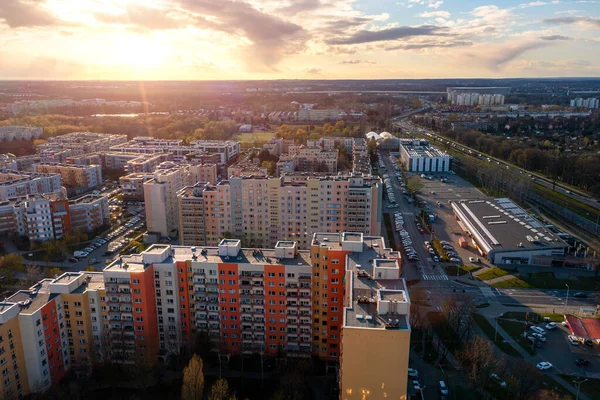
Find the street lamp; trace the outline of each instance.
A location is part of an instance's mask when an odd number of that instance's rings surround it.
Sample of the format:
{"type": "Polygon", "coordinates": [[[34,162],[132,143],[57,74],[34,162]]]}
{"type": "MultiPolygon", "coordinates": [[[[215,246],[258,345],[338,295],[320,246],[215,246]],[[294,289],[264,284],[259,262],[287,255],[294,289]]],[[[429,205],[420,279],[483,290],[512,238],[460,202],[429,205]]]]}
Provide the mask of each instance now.
{"type": "Polygon", "coordinates": [[[568,284],[565,284],[565,285],[567,288],[567,292],[565,306],[565,312],[567,312],[568,305],[568,301],[569,293],[570,288],[568,284]]]}
{"type": "Polygon", "coordinates": [[[589,379],[583,379],[585,380],[577,381],[573,381],[573,382],[577,387],[576,397],[575,400],[578,400],[580,389],[580,385],[588,380],[589,379]]]}

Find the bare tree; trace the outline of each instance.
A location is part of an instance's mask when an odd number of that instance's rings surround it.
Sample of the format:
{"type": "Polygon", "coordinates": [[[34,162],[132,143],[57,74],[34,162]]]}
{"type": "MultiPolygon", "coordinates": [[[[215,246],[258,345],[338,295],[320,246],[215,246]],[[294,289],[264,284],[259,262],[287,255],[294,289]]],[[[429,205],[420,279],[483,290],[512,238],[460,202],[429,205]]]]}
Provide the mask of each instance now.
{"type": "Polygon", "coordinates": [[[201,400],[203,392],[204,386],[203,363],[202,359],[197,355],[195,354],[190,360],[188,364],[184,369],[183,373],[182,396],[181,395],[182,400],[201,400]]]}
{"type": "Polygon", "coordinates": [[[499,357],[494,351],[492,343],[488,340],[477,336],[464,348],[458,354],[458,358],[462,365],[468,379],[478,388],[483,388],[488,383],[490,374],[498,372],[502,369],[505,363],[505,359],[503,356],[499,357]]]}
{"type": "Polygon", "coordinates": [[[507,365],[507,369],[509,373],[508,379],[506,380],[509,387],[515,394],[519,400],[525,400],[532,397],[532,396],[535,391],[535,385],[538,381],[540,377],[540,373],[530,362],[523,360],[517,360],[507,365]]]}
{"type": "Polygon", "coordinates": [[[45,277],[44,272],[39,268],[32,264],[26,267],[24,276],[21,279],[24,285],[31,286],[35,284],[45,277]]]}

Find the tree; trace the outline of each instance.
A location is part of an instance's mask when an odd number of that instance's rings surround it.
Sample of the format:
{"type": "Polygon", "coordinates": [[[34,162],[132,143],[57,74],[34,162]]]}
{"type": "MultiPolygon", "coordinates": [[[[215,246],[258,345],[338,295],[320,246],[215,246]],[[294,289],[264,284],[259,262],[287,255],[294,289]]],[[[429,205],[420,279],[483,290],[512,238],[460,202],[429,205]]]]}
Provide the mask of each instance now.
{"type": "Polygon", "coordinates": [[[419,176],[412,176],[407,182],[407,190],[413,194],[417,192],[423,188],[424,186],[419,176]]]}
{"type": "Polygon", "coordinates": [[[462,365],[467,378],[477,387],[482,388],[488,383],[490,374],[502,370],[505,361],[503,357],[499,357],[494,351],[494,346],[489,340],[476,336],[472,341],[457,354],[458,358],[462,365]]]}
{"type": "Polygon", "coordinates": [[[25,274],[21,279],[22,280],[24,285],[29,286],[33,285],[40,281],[40,280],[44,278],[44,274],[43,274],[42,270],[34,265],[30,265],[26,267],[25,274]]]}
{"type": "Polygon", "coordinates": [[[57,277],[61,275],[62,275],[63,271],[59,268],[58,267],[54,267],[48,270],[48,276],[51,278],[57,277]]]}
{"type": "Polygon", "coordinates": [[[519,400],[524,400],[529,398],[535,390],[535,385],[539,380],[541,373],[528,361],[521,359],[512,362],[508,364],[508,378],[506,381],[509,387],[515,394],[519,400]]]}
{"type": "Polygon", "coordinates": [[[229,393],[228,382],[224,379],[220,379],[215,382],[211,388],[211,392],[209,395],[208,400],[235,400],[235,396],[229,393]]]}
{"type": "Polygon", "coordinates": [[[201,400],[204,387],[203,364],[202,359],[195,353],[187,365],[184,369],[183,374],[182,395],[181,400],[201,400]]]}
{"type": "Polygon", "coordinates": [[[13,253],[3,256],[0,260],[0,270],[19,271],[24,270],[23,262],[23,258],[20,254],[13,253]]]}

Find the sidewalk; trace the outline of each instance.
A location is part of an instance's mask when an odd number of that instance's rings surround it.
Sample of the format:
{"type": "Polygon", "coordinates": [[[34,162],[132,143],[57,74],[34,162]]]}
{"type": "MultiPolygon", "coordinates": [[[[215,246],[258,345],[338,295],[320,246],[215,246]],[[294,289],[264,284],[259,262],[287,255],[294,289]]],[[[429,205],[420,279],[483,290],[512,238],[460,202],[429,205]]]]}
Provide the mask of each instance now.
{"type": "Polygon", "coordinates": [[[511,274],[510,274],[488,280],[486,281],[483,281],[491,286],[496,283],[512,279],[513,278],[515,278],[515,276],[511,274]]]}

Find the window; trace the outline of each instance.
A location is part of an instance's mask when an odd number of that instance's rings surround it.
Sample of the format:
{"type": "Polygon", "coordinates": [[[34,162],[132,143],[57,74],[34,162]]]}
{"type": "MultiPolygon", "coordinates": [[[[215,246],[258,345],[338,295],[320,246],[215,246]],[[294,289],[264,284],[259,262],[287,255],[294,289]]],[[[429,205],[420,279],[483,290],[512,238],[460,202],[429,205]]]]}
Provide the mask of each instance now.
{"type": "Polygon", "coordinates": [[[132,282],[132,284],[138,284],[141,282],[137,279],[133,279],[132,282]]]}

